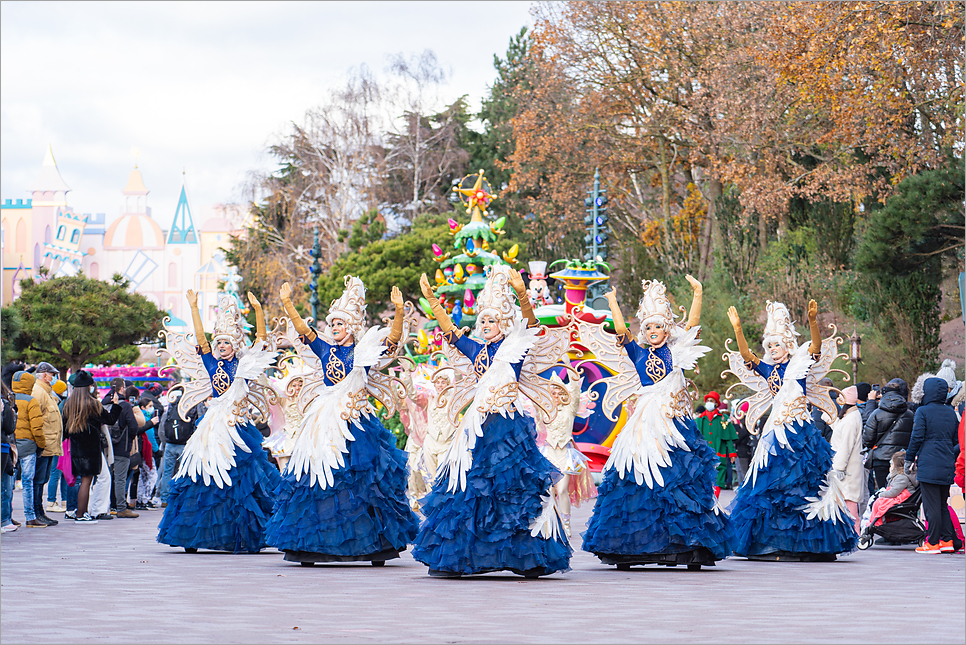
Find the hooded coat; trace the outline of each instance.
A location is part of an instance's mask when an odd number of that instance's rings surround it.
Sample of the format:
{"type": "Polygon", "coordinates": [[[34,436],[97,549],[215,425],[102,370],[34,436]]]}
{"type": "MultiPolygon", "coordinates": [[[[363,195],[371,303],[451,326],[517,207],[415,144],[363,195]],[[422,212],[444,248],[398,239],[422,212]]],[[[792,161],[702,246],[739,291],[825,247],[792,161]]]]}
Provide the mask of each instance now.
{"type": "MultiPolygon", "coordinates": [[[[36,449],[42,451],[47,447],[43,430],[43,416],[40,406],[32,395],[35,378],[31,373],[21,371],[16,373],[12,378],[12,389],[16,397],[17,409],[16,440],[21,441],[30,441],[36,444],[36,449]]],[[[21,456],[26,456],[34,453],[20,450],[18,445],[18,450],[21,456]]]]}
{"type": "Polygon", "coordinates": [[[834,470],[845,472],[845,478],[841,484],[844,495],[847,501],[858,502],[863,498],[863,483],[866,477],[862,455],[862,421],[861,412],[856,406],[845,413],[843,417],[835,421],[832,426],[833,432],[831,442],[831,446],[834,452],[832,466],[834,470]]]}
{"type": "Polygon", "coordinates": [[[868,450],[872,450],[871,459],[881,461],[889,461],[896,452],[907,448],[912,431],[914,416],[913,412],[909,409],[904,390],[908,390],[904,381],[896,379],[888,384],[876,409],[866,422],[862,435],[863,446],[868,450]]]}
{"type": "Polygon", "coordinates": [[[958,426],[959,421],[952,407],[945,404],[949,387],[945,380],[933,377],[925,381],[923,399],[915,414],[912,434],[905,458],[906,462],[910,462],[918,458],[917,478],[919,482],[941,485],[949,485],[953,483],[955,462],[959,448],[958,426]]]}
{"type": "Polygon", "coordinates": [[[35,377],[32,395],[40,407],[43,418],[43,430],[45,437],[46,447],[43,452],[43,456],[59,456],[63,454],[63,423],[59,408],[59,399],[53,392],[52,387],[42,379],[35,377]]]}

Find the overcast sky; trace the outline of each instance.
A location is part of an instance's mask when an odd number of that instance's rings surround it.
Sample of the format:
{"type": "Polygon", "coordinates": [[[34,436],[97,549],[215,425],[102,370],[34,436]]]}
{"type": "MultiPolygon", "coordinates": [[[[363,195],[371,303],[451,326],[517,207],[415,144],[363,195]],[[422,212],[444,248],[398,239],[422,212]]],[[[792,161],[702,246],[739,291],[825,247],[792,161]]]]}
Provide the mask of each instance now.
{"type": "Polygon", "coordinates": [[[511,37],[525,25],[532,26],[528,2],[211,2],[52,3],[4,1],[0,6],[0,195],[4,199],[27,198],[49,142],[63,178],[72,189],[67,202],[78,212],[106,212],[109,221],[120,213],[121,192],[134,162],[132,147],[141,150],[137,162],[150,193],[147,201],[161,227],[170,226],[184,169],[192,210],[204,213],[214,204],[242,201],[240,189],[248,171],[272,167],[264,147],[293,120],[299,122],[307,109],[322,103],[329,90],[344,84],[350,69],[365,64],[381,74],[392,54],[417,54],[428,48],[453,75],[441,98],[451,101],[467,93],[474,111],[494,77],[493,54],[504,55],[511,37]]]}

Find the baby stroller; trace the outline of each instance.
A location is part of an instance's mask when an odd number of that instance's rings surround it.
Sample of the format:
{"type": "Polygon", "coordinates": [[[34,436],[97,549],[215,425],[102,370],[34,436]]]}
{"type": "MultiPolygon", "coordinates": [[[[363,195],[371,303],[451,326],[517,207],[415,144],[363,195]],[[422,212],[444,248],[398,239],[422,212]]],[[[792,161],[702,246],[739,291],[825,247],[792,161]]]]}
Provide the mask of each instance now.
{"type": "Polygon", "coordinates": [[[875,536],[880,536],[879,544],[901,545],[910,544],[916,544],[920,546],[924,543],[927,534],[924,523],[919,518],[921,503],[921,490],[917,487],[908,499],[888,509],[881,518],[881,524],[871,523],[864,529],[859,537],[858,546],[859,550],[865,550],[871,547],[875,536]]]}

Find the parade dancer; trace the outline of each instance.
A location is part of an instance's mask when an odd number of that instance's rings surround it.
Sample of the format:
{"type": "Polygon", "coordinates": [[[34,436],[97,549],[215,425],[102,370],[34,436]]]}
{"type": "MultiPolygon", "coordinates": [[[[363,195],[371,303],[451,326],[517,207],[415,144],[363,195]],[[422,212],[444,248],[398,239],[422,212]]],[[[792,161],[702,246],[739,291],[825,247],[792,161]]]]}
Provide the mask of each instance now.
{"type": "Polygon", "coordinates": [[[291,456],[298,430],[301,424],[303,415],[298,403],[298,398],[304,383],[305,377],[312,373],[304,365],[304,361],[298,357],[290,357],[290,360],[282,359],[278,363],[288,362],[284,377],[272,384],[278,395],[280,406],[273,406],[273,432],[264,444],[270,450],[278,465],[281,472],[285,471],[286,464],[291,456]]]}
{"type": "Polygon", "coordinates": [[[832,466],[832,449],[812,423],[806,403],[811,403],[836,418],[836,409],[829,396],[829,388],[818,384],[836,359],[839,340],[834,335],[822,341],[817,322],[817,305],[813,299],[807,307],[811,342],[800,346],[794,338],[798,335],[785,304],[769,301],[766,307],[767,319],[762,341],[766,358],[760,359],[748,349],[736,309],[732,306],[727,312],[736,336],[738,352],[728,351],[730,371],[757,394],[750,397],[745,423],[753,428],[766,409],[771,408],[746,475],[729,510],[737,538],[735,553],[754,560],[829,561],[856,548],[857,538],[838,476],[829,476],[832,466]]]}
{"type": "Polygon", "coordinates": [[[696,427],[683,369],[694,369],[697,360],[711,349],[698,344],[702,291],[701,284],[688,274],[694,295],[687,324],[676,322],[663,282],[643,280],[643,294],[637,313],[645,345],[638,344],[627,329],[613,290],[607,294],[617,338],[604,332],[604,324],[578,323],[581,342],[616,374],[603,380],[607,388],[601,406],[610,419],[622,402],[637,394],[636,407],[614,444],[605,468],[594,511],[584,535],[583,549],[595,554],[605,564],[615,564],[620,570],[641,564],[687,565],[690,570],[713,565],[730,554],[734,537],[728,518],[717,506],[714,489],[718,457],[696,427]]]}
{"type": "Polygon", "coordinates": [[[158,541],[193,553],[200,548],[225,551],[255,553],[265,546],[264,528],[272,509],[279,476],[262,449],[262,436],[252,423],[265,420],[274,391],[257,383],[277,355],[266,344],[265,324],[260,304],[250,292],[248,296],[255,311],[257,338],[252,347],[246,347],[243,319],[233,299],[223,295],[213,333],[214,351],[207,342],[195,293],[189,289],[186,294],[191,308],[196,345],[187,340],[191,335],[164,330],[167,352],[190,378],[178,403],[177,413],[186,421],[193,406],[213,396],[195,432],[186,443],[175,478],[171,483],[167,506],[159,526],[158,541]]]}
{"type": "MultiPolygon", "coordinates": [[[[557,506],[562,518],[567,537],[571,538],[571,504],[579,507],[582,502],[597,496],[597,490],[588,466],[588,458],[577,449],[573,439],[573,427],[582,403],[581,390],[582,379],[576,379],[569,376],[565,384],[555,372],[549,379],[560,387],[553,390],[557,413],[556,417],[549,423],[539,423],[545,433],[545,442],[540,450],[554,466],[563,473],[563,477],[554,485],[554,492],[557,506]],[[566,391],[566,396],[560,397],[561,391],[566,391]]],[[[587,406],[591,407],[595,404],[587,402],[587,406]]]]}
{"type": "Polygon", "coordinates": [[[407,400],[409,427],[409,440],[406,451],[410,453],[410,474],[409,495],[415,508],[419,508],[418,500],[432,490],[438,469],[456,433],[457,425],[449,420],[445,403],[439,404],[442,393],[453,384],[451,370],[440,368],[428,377],[419,369],[414,372],[407,372],[407,390],[412,389],[407,400]]]}
{"type": "Polygon", "coordinates": [[[304,383],[298,399],[304,414],[285,472],[267,534],[268,543],[285,552],[284,559],[310,566],[317,562],[369,561],[375,567],[399,556],[415,538],[417,519],[406,503],[406,455],[395,446],[395,438],[378,419],[367,398],[372,395],[386,405],[388,414],[395,412],[395,397],[391,394],[389,377],[379,373],[398,353],[404,326],[404,305],[400,291],[394,287],[390,296],[396,311],[391,328],[369,329],[365,328],[365,287],[359,278],[346,275],[344,295],[333,302],[326,320],[327,328],[321,335],[309,328],[293,306],[289,283],[283,284],[279,295],[289,318],[283,319],[280,328],[314,373],[304,383]]]}
{"type": "Polygon", "coordinates": [[[521,392],[533,401],[548,422],[556,413],[550,382],[538,375],[564,359],[569,341],[569,329],[551,330],[538,326],[520,274],[506,266],[490,266],[488,280],[479,295],[476,333],[483,341],[472,340],[455,327],[434,294],[424,273],[419,284],[444,334],[443,351],[458,377],[451,391],[445,392],[450,423],[460,425],[438,474],[433,491],[421,501],[425,519],[415,543],[413,556],[428,566],[431,577],[455,577],[505,569],[530,578],[568,570],[571,553],[550,489],[559,474],[539,451],[535,443],[533,420],[521,413],[517,403],[521,392]],[[513,303],[519,299],[523,317],[513,303]]]}

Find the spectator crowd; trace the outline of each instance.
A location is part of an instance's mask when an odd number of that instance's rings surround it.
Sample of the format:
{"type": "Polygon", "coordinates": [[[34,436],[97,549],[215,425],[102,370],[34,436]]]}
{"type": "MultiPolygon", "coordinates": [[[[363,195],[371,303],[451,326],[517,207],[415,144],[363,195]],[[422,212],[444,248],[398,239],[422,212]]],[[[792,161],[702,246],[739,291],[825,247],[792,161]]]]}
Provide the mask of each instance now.
{"type": "Polygon", "coordinates": [[[59,369],[45,361],[31,366],[13,361],[2,368],[2,471],[0,475],[0,531],[5,533],[24,528],[49,528],[61,523],[51,515],[64,514],[64,519],[84,523],[139,517],[140,512],[166,507],[169,487],[185,445],[206,408],[206,402],[196,404],[183,420],[176,409],[182,389],[177,386],[165,393],[160,383],[152,382],[141,389],[119,377],[112,380],[108,392],[99,398],[96,383],[84,370],[63,381],[59,369]],[[23,489],[23,522],[13,517],[12,503],[14,489],[23,489]]]}

